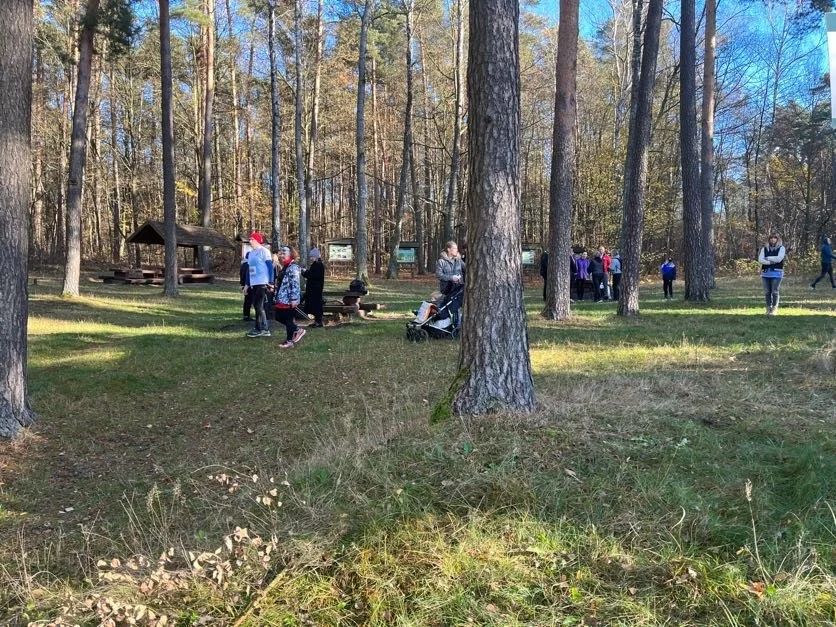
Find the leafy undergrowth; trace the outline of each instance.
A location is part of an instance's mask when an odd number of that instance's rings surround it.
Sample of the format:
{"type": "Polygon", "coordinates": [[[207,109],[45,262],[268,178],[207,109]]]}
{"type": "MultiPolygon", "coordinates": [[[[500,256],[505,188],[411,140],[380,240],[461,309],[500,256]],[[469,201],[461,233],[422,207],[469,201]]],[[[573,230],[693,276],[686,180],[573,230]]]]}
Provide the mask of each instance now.
{"type": "Polygon", "coordinates": [[[239,299],[232,286],[193,290],[174,304],[137,289],[94,288],[83,300],[61,302],[47,289],[33,296],[30,368],[33,401],[42,420],[22,441],[0,449],[0,619],[4,624],[273,625],[729,625],[823,625],[836,623],[836,428],[833,421],[836,310],[828,295],[809,294],[787,282],[781,316],[767,319],[760,311],[757,283],[722,283],[710,305],[694,307],[664,301],[649,291],[639,320],[620,321],[606,305],[580,304],[569,323],[547,323],[537,318],[536,290],[531,293],[529,320],[538,408],[532,415],[429,421],[456,374],[456,344],[442,341],[413,346],[403,339],[403,319],[428,286],[382,282],[373,293],[390,306],[384,317],[314,333],[289,354],[275,349],[281,338],[245,340],[242,325],[231,321],[239,299]]]}

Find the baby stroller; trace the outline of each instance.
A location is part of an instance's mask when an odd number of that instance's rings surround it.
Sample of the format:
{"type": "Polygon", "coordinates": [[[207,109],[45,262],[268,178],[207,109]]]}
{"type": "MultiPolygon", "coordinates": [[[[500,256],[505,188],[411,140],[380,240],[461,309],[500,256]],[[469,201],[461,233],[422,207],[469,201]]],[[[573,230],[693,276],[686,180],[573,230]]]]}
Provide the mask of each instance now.
{"type": "Polygon", "coordinates": [[[415,318],[406,324],[406,336],[409,341],[420,343],[432,338],[446,338],[459,339],[461,324],[461,306],[464,290],[463,286],[457,286],[450,294],[444,295],[436,302],[423,302],[420,308],[415,313],[415,318]]]}

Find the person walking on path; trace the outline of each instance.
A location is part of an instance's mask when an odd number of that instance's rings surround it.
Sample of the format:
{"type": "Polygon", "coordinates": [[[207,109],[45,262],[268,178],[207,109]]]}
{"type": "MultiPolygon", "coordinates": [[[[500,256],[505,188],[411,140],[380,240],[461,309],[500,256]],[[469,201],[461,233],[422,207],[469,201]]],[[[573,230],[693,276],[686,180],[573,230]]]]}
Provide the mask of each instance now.
{"type": "Polygon", "coordinates": [[[243,287],[244,294],[249,295],[256,312],[255,325],[246,335],[249,337],[271,336],[265,309],[266,294],[273,275],[273,263],[269,251],[263,245],[263,235],[257,231],[250,234],[250,244],[252,249],[247,255],[248,268],[246,283],[243,287]]]}
{"type": "Polygon", "coordinates": [[[275,308],[277,320],[286,327],[286,340],[279,347],[285,349],[294,347],[306,333],[305,329],[298,327],[295,323],[295,309],[299,304],[301,296],[300,283],[301,269],[295,261],[295,251],[290,247],[284,246],[279,249],[279,265],[277,269],[275,282],[276,288],[275,308]]]}
{"type": "Polygon", "coordinates": [[[836,256],[834,256],[831,245],[831,241],[829,237],[824,237],[820,250],[821,260],[821,274],[812,282],[811,287],[812,291],[816,289],[816,284],[826,275],[829,277],[832,288],[836,290],[836,282],[834,282],[832,263],[836,256]]]}
{"type": "Polygon", "coordinates": [[[597,304],[606,298],[606,284],[605,286],[606,277],[603,258],[600,251],[596,251],[594,256],[589,265],[589,271],[592,277],[594,300],[597,304]]]}
{"type": "Polygon", "coordinates": [[[677,277],[677,267],[671,256],[661,265],[660,270],[663,282],[664,300],[673,300],[673,283],[677,277]]]}
{"type": "Polygon", "coordinates": [[[783,276],[783,267],[786,254],[785,248],[781,243],[777,234],[771,234],[768,239],[767,244],[760,249],[758,260],[762,267],[761,275],[764,288],[766,307],[766,315],[773,316],[777,314],[780,299],[779,289],[783,276]]]}
{"type": "Polygon", "coordinates": [[[618,250],[614,250],[610,266],[610,271],[612,279],[612,296],[613,300],[618,301],[620,292],[620,285],[622,273],[621,264],[621,259],[618,250]]]}
{"type": "Polygon", "coordinates": [[[319,250],[313,247],[309,252],[309,257],[311,260],[311,265],[307,270],[303,270],[302,274],[306,279],[306,284],[304,297],[305,309],[306,313],[314,315],[314,323],[311,327],[323,327],[323,295],[325,275],[325,269],[321,259],[319,250]]]}

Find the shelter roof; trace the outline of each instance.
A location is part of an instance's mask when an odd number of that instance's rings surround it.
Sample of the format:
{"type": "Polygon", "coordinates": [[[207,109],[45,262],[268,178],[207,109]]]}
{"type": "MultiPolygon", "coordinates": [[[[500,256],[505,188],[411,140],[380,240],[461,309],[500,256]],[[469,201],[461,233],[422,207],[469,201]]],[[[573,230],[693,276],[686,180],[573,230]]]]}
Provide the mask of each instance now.
{"type": "MultiPolygon", "coordinates": [[[[192,225],[186,225],[176,224],[177,247],[191,247],[202,246],[228,248],[235,247],[228,239],[219,232],[211,228],[192,225]]],[[[148,220],[127,238],[127,243],[165,245],[164,223],[160,221],[148,220]]]]}

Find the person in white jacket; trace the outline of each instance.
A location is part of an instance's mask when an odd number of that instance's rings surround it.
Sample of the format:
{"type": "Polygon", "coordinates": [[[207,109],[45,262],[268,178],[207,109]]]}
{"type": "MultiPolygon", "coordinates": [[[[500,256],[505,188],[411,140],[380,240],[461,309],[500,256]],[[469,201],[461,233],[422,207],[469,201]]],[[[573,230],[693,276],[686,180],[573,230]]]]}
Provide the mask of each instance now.
{"type": "Polygon", "coordinates": [[[786,254],[785,247],[781,244],[779,236],[773,233],[769,237],[766,245],[760,249],[758,260],[762,267],[761,275],[764,288],[766,307],[766,315],[773,316],[777,314],[779,302],[779,289],[783,276],[783,267],[786,254]]]}

